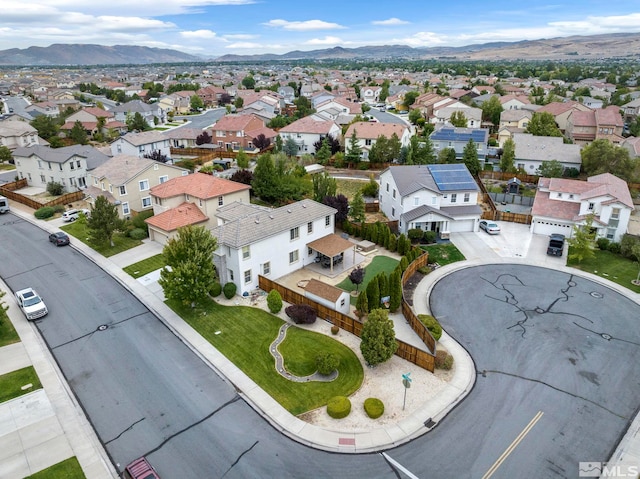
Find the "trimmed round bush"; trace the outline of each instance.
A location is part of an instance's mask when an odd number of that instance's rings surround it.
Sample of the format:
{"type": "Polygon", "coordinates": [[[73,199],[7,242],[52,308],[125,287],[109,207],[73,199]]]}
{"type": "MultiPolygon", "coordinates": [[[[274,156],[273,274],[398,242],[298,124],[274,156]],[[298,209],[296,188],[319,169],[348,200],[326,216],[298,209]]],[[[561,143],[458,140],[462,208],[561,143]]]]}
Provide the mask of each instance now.
{"type": "Polygon", "coordinates": [[[316,357],[316,364],[317,370],[320,374],[324,375],[328,375],[337,369],[340,363],[339,358],[334,355],[330,353],[324,353],[316,357]]]}
{"type": "Polygon", "coordinates": [[[425,325],[432,335],[437,342],[440,339],[442,334],[442,328],[438,321],[431,315],[419,314],[418,319],[425,325]]]}
{"type": "Polygon", "coordinates": [[[347,397],[343,396],[335,396],[330,398],[327,404],[327,412],[332,418],[337,419],[341,419],[348,416],[351,410],[351,402],[347,397]]]}
{"type": "Polygon", "coordinates": [[[610,252],[616,254],[620,254],[621,252],[621,244],[616,242],[612,242],[608,245],[607,250],[610,252]]]}
{"type": "Polygon", "coordinates": [[[133,228],[129,233],[129,237],[133,239],[140,240],[141,240],[147,237],[147,233],[144,229],[138,228],[133,228]]]}
{"type": "Polygon", "coordinates": [[[62,214],[65,210],[65,209],[64,205],[54,205],[53,208],[55,212],[55,213],[59,213],[62,214]]]}
{"type": "Polygon", "coordinates": [[[34,212],[34,216],[38,219],[44,219],[51,218],[55,213],[55,211],[53,207],[43,207],[38,209],[34,212]]]}
{"type": "Polygon", "coordinates": [[[607,250],[610,243],[610,240],[607,238],[598,238],[596,241],[597,247],[601,250],[607,250]]]}
{"type": "Polygon", "coordinates": [[[331,328],[331,331],[332,335],[336,335],[338,334],[340,329],[339,326],[335,325],[334,324],[331,328]]]}
{"type": "Polygon", "coordinates": [[[431,244],[436,242],[437,234],[435,231],[432,231],[428,230],[430,231],[425,231],[423,237],[424,241],[428,244],[431,244]]]}
{"type": "Polygon", "coordinates": [[[384,412],[384,404],[380,399],[376,398],[367,398],[364,402],[364,409],[367,415],[372,419],[376,419],[380,417],[384,412]]]}
{"type": "Polygon", "coordinates": [[[226,299],[230,299],[234,297],[236,293],[237,289],[236,285],[232,282],[229,282],[224,285],[223,289],[223,293],[226,299]]]}
{"type": "Polygon", "coordinates": [[[269,309],[271,313],[276,314],[281,311],[283,304],[282,299],[280,294],[277,290],[273,289],[268,293],[267,298],[267,304],[269,309]]]}
{"type": "Polygon", "coordinates": [[[453,356],[446,351],[442,350],[438,350],[436,352],[435,363],[435,367],[438,369],[449,370],[453,367],[454,360],[453,356]]]}
{"type": "Polygon", "coordinates": [[[209,292],[210,296],[214,297],[218,297],[222,292],[222,286],[219,282],[215,282],[211,288],[209,292]]]}
{"type": "Polygon", "coordinates": [[[297,324],[311,324],[315,322],[317,315],[317,313],[315,309],[308,305],[300,304],[302,305],[292,305],[288,306],[285,310],[286,315],[290,318],[297,324]]]}

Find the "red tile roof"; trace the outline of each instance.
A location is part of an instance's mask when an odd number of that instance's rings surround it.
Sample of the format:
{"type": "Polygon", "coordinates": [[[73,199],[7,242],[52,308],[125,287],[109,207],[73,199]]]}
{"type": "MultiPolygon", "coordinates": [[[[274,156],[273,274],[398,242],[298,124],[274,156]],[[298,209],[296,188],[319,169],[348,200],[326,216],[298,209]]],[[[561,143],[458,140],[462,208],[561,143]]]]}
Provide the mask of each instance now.
{"type": "Polygon", "coordinates": [[[195,173],[189,175],[177,177],[155,186],[150,191],[152,195],[161,198],[168,198],[186,194],[201,199],[207,199],[222,196],[236,192],[250,189],[250,186],[240,183],[216,177],[203,173],[195,173]]]}
{"type": "Polygon", "coordinates": [[[169,232],[185,226],[201,223],[209,219],[201,211],[198,207],[191,203],[185,202],[180,205],[157,215],[152,216],[145,220],[146,223],[159,229],[169,232]]]}
{"type": "Polygon", "coordinates": [[[280,129],[280,133],[298,133],[321,134],[328,134],[335,125],[335,123],[331,120],[316,120],[312,117],[308,116],[295,121],[288,125],[280,129]]]}
{"type": "Polygon", "coordinates": [[[580,210],[580,203],[557,200],[553,200],[549,198],[550,192],[537,191],[531,213],[533,216],[538,216],[554,218],[571,221],[577,216],[580,210]]]}

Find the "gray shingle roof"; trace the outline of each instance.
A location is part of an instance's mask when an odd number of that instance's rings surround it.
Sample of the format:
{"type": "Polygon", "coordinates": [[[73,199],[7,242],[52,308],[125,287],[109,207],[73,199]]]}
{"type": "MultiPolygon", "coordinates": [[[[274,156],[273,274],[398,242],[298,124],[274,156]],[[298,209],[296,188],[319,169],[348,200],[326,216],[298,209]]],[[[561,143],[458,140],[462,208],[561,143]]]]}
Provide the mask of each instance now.
{"type": "Polygon", "coordinates": [[[48,146],[40,145],[33,145],[28,147],[21,147],[14,149],[14,156],[27,158],[34,155],[43,160],[48,162],[61,164],[64,163],[74,156],[79,156],[85,158],[87,162],[87,169],[91,170],[101,165],[109,159],[109,157],[92,146],[86,145],[74,145],[55,149],[48,146]]]}
{"type": "MultiPolygon", "coordinates": [[[[238,204],[231,204],[222,214],[232,218],[234,209],[238,217],[220,226],[212,228],[210,233],[218,239],[218,245],[226,245],[237,249],[275,235],[293,228],[324,217],[328,215],[334,215],[338,210],[310,199],[307,199],[275,209],[265,209],[254,205],[238,204]]],[[[220,216],[219,209],[216,216],[220,216]]]]}
{"type": "MultiPolygon", "coordinates": [[[[451,190],[444,192],[439,189],[427,165],[407,165],[403,166],[392,166],[388,168],[393,178],[399,193],[402,198],[422,189],[444,194],[450,192],[451,190]]],[[[457,190],[460,191],[478,191],[478,186],[474,183],[474,189],[457,190]]],[[[460,167],[459,164],[452,164],[451,167],[456,169],[460,167]]],[[[440,165],[441,168],[447,165],[440,165]]]]}
{"type": "Polygon", "coordinates": [[[515,145],[515,155],[516,159],[525,160],[550,161],[555,160],[565,163],[574,163],[579,170],[581,163],[580,146],[573,144],[564,144],[562,137],[556,137],[536,136],[526,133],[514,133],[513,138],[515,145]]]}

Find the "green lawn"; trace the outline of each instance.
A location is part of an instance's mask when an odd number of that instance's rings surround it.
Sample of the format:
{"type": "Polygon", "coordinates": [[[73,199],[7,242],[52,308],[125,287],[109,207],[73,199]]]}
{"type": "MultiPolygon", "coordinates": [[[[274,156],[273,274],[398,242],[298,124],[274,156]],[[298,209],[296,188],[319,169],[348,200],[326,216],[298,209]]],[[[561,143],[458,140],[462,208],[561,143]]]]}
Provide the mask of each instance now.
{"type": "MultiPolygon", "coordinates": [[[[634,285],[630,282],[638,277],[638,263],[616,254],[606,251],[596,250],[595,258],[590,260],[583,260],[581,264],[574,260],[567,260],[567,265],[581,270],[587,272],[592,273],[607,279],[635,292],[640,294],[640,287],[634,285]]],[[[571,254],[571,248],[568,253],[571,254]]]]}
{"type": "Polygon", "coordinates": [[[0,161],[0,171],[6,171],[15,170],[15,165],[8,163],[1,163],[0,161]]]}
{"type": "Polygon", "coordinates": [[[0,308],[0,347],[15,343],[20,341],[20,339],[4,309],[0,308]]]}
{"type": "Polygon", "coordinates": [[[342,194],[350,200],[352,200],[356,193],[362,189],[362,188],[368,184],[368,180],[360,180],[340,179],[336,179],[337,189],[335,194],[342,194]]]}
{"type": "Polygon", "coordinates": [[[359,388],[363,380],[364,374],[357,356],[346,346],[327,336],[293,327],[289,328],[285,342],[281,344],[281,351],[288,367],[292,368],[291,372],[306,371],[310,369],[309,362],[315,360],[316,354],[320,351],[333,353],[340,358],[339,375],[336,380],[329,382],[316,382],[297,383],[288,380],[278,374],[275,369],[275,361],[268,348],[276,337],[283,320],[260,309],[244,306],[224,306],[212,301],[203,307],[193,309],[167,300],[168,305],[207,340],[293,415],[297,415],[325,405],[330,398],[337,395],[349,396],[359,388]]]}
{"type": "Polygon", "coordinates": [[[452,263],[465,260],[465,258],[461,252],[451,243],[443,243],[441,244],[434,244],[421,246],[421,248],[429,253],[429,263],[437,263],[441,266],[452,263]]]}
{"type": "Polygon", "coordinates": [[[0,376],[0,403],[10,400],[38,389],[42,388],[40,381],[33,367],[29,366],[0,376]],[[28,384],[32,384],[32,387],[24,390],[20,388],[28,384]]]}
{"type": "Polygon", "coordinates": [[[76,221],[62,227],[60,228],[70,235],[76,238],[104,256],[109,257],[142,244],[142,240],[136,240],[117,232],[113,236],[114,247],[111,247],[110,243],[102,244],[97,244],[89,239],[89,232],[85,222],[76,221]]]}
{"type": "Polygon", "coordinates": [[[76,457],[74,456],[27,477],[24,479],[82,479],[86,478],[76,457]]]}
{"type": "Polygon", "coordinates": [[[139,278],[149,273],[157,270],[162,268],[166,265],[162,254],[158,254],[151,257],[123,268],[123,270],[134,278],[139,278]]]}

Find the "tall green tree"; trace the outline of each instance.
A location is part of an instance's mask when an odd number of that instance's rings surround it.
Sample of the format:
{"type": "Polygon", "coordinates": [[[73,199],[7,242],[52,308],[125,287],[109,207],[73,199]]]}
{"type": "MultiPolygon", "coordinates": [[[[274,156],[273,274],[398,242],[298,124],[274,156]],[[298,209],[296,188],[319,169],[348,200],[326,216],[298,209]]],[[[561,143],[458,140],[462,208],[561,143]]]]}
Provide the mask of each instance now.
{"type": "Polygon", "coordinates": [[[364,200],[360,191],[358,191],[354,196],[350,204],[349,216],[354,222],[359,223],[363,223],[365,219],[365,207],[364,200]]]}
{"type": "Polygon", "coordinates": [[[255,87],[255,80],[253,76],[252,75],[248,75],[242,79],[241,84],[247,89],[254,89],[255,87]]]}
{"type": "Polygon", "coordinates": [[[190,106],[191,110],[196,111],[198,111],[204,108],[204,102],[200,96],[196,95],[192,95],[190,98],[190,106]]]}
{"type": "Polygon", "coordinates": [[[558,178],[562,177],[564,170],[563,165],[557,160],[552,160],[548,161],[543,161],[536,173],[542,177],[551,178],[558,178]]]}
{"type": "Polygon", "coordinates": [[[416,136],[412,136],[410,139],[411,158],[412,164],[432,164],[436,162],[436,155],[433,146],[433,144],[429,138],[420,138],[416,136]]]}
{"type": "Polygon", "coordinates": [[[368,300],[367,294],[363,290],[358,296],[356,302],[356,309],[358,312],[360,317],[367,315],[369,311],[368,300]]]}
{"type": "Polygon", "coordinates": [[[167,266],[161,270],[158,283],[163,289],[166,299],[178,301],[186,305],[195,305],[201,303],[206,299],[216,280],[216,273],[213,261],[213,254],[217,247],[217,241],[205,227],[189,225],[178,229],[177,237],[169,239],[163,250],[163,257],[167,266]]]}
{"type": "Polygon", "coordinates": [[[126,120],[128,131],[146,131],[150,129],[150,127],[140,112],[137,112],[133,115],[128,115],[126,120]]]}
{"type": "Polygon", "coordinates": [[[398,344],[396,340],[393,321],[388,318],[388,311],[377,308],[370,311],[367,319],[364,323],[361,335],[361,340],[360,349],[363,356],[368,365],[375,366],[389,360],[397,350],[398,344]]]}
{"type": "Polygon", "coordinates": [[[613,145],[612,143],[605,139],[599,139],[594,141],[581,149],[582,170],[589,176],[605,173],[610,173],[628,181],[633,181],[637,175],[638,160],[630,158],[629,152],[626,148],[613,145]]]}
{"type": "Polygon", "coordinates": [[[282,152],[283,151],[287,156],[291,157],[296,156],[298,152],[298,146],[294,138],[290,136],[284,141],[282,152]]]}
{"type": "Polygon", "coordinates": [[[314,175],[312,179],[313,183],[313,194],[314,200],[318,202],[322,202],[326,196],[335,196],[337,189],[337,181],[326,172],[322,172],[314,175]]]}
{"type": "Polygon", "coordinates": [[[326,137],[322,141],[321,147],[317,150],[315,154],[317,162],[322,165],[327,164],[331,157],[332,153],[331,148],[326,137]]]}
{"type": "Polygon", "coordinates": [[[404,96],[403,101],[403,105],[408,111],[410,108],[414,103],[416,99],[420,94],[416,91],[407,91],[404,96]]]}
{"type": "Polygon", "coordinates": [[[60,126],[54,119],[46,115],[39,115],[30,122],[30,125],[38,131],[38,135],[43,138],[48,140],[53,137],[57,136],[60,126]]]}
{"type": "Polygon", "coordinates": [[[376,274],[368,283],[366,287],[366,293],[368,298],[368,302],[370,310],[376,309],[381,307],[380,298],[379,278],[376,274]]]}
{"type": "Polygon", "coordinates": [[[0,145],[0,163],[7,162],[8,162],[13,158],[11,150],[7,147],[3,145],[0,145]]]}
{"type": "Polygon", "coordinates": [[[464,148],[463,153],[463,161],[470,173],[475,176],[479,173],[481,169],[481,165],[478,157],[477,146],[471,137],[464,148]]]}
{"type": "Polygon", "coordinates": [[[254,172],[253,180],[251,185],[253,190],[256,195],[265,201],[271,202],[278,198],[279,194],[278,185],[278,180],[276,174],[275,164],[270,154],[265,154],[258,157],[257,163],[254,172]]]}
{"type": "Polygon", "coordinates": [[[511,173],[517,171],[514,164],[515,158],[515,143],[512,138],[508,138],[505,142],[503,146],[503,150],[502,154],[500,158],[500,170],[503,172],[507,172],[511,173]]]}
{"type": "Polygon", "coordinates": [[[359,144],[357,136],[356,130],[354,129],[349,139],[348,148],[346,148],[345,161],[348,163],[358,164],[360,162],[362,154],[362,149],[359,144]]]}
{"type": "Polygon", "coordinates": [[[503,110],[503,108],[498,96],[494,95],[488,100],[482,103],[481,107],[482,111],[482,120],[491,122],[496,129],[500,122],[500,116],[503,110]]]}
{"type": "Polygon", "coordinates": [[[468,120],[465,115],[463,111],[459,110],[452,112],[449,122],[455,127],[463,127],[463,128],[467,127],[468,120]]]}
{"type": "Polygon", "coordinates": [[[114,246],[113,239],[113,234],[117,231],[122,231],[124,228],[124,221],[119,218],[117,206],[110,203],[105,196],[101,195],[96,198],[90,217],[87,220],[87,226],[89,230],[89,234],[93,241],[104,244],[108,242],[112,248],[114,246]]]}
{"type": "Polygon", "coordinates": [[[78,119],[74,124],[74,125],[70,131],[69,136],[76,144],[86,145],[88,142],[88,136],[81,122],[78,119]]]}
{"type": "Polygon", "coordinates": [[[549,112],[534,112],[530,121],[525,131],[535,136],[561,137],[562,134],[555,121],[555,117],[549,112]]]}
{"type": "Polygon", "coordinates": [[[247,153],[245,152],[243,148],[240,148],[236,156],[236,161],[239,168],[244,169],[248,168],[249,166],[249,157],[247,153]]]}
{"type": "Polygon", "coordinates": [[[394,270],[389,277],[389,284],[390,296],[389,309],[391,313],[396,312],[400,308],[402,300],[402,289],[401,276],[399,270],[394,270]]]}
{"type": "Polygon", "coordinates": [[[456,152],[454,148],[444,148],[438,152],[437,159],[438,163],[447,164],[452,164],[461,162],[457,158],[456,152]]]}
{"type": "Polygon", "coordinates": [[[573,225],[573,235],[567,241],[571,249],[570,250],[569,259],[574,259],[580,262],[586,259],[591,259],[595,257],[596,242],[595,240],[596,232],[593,226],[593,214],[589,214],[585,219],[584,225],[573,225]]]}

